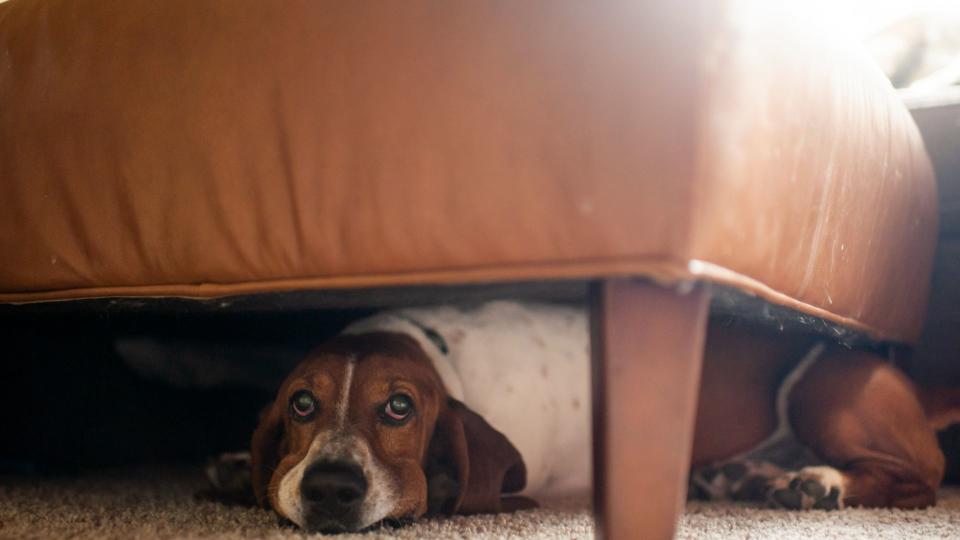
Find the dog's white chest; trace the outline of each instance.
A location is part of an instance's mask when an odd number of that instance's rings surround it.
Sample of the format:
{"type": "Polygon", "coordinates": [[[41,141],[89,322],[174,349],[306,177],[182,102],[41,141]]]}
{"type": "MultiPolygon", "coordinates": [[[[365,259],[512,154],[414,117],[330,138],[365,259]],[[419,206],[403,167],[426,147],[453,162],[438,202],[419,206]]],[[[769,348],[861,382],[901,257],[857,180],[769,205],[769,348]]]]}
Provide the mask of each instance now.
{"type": "Polygon", "coordinates": [[[500,301],[465,310],[451,307],[418,308],[380,314],[347,330],[352,332],[379,329],[404,332],[416,338],[433,358],[449,391],[509,438],[524,458],[528,475],[526,493],[540,495],[569,493],[588,490],[591,484],[591,427],[589,340],[587,313],[581,308],[547,304],[534,304],[500,301]],[[430,331],[437,332],[439,339],[428,339],[430,331]]]}

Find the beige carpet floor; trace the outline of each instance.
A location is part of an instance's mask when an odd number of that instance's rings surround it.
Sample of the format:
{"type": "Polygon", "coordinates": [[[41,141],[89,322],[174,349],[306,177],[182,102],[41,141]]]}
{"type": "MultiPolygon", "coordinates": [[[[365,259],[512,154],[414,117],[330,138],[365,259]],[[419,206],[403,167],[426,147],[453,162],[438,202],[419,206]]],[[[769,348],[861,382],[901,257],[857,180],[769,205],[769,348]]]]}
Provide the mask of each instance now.
{"type": "MultiPolygon", "coordinates": [[[[274,518],[265,511],[224,506],[194,499],[194,493],[204,485],[199,471],[181,468],[114,471],[66,479],[42,480],[0,476],[0,538],[118,538],[255,538],[288,539],[308,536],[289,529],[278,528],[274,518]]],[[[855,509],[836,512],[792,513],[731,504],[689,503],[677,536],[684,539],[769,538],[783,539],[858,538],[871,539],[960,538],[960,488],[943,489],[938,507],[920,511],[882,511],[855,509]]],[[[413,539],[498,538],[535,538],[548,539],[593,538],[593,522],[586,500],[549,501],[539,510],[514,514],[426,520],[398,529],[382,529],[361,535],[339,535],[340,540],[391,538],[413,539]]]]}

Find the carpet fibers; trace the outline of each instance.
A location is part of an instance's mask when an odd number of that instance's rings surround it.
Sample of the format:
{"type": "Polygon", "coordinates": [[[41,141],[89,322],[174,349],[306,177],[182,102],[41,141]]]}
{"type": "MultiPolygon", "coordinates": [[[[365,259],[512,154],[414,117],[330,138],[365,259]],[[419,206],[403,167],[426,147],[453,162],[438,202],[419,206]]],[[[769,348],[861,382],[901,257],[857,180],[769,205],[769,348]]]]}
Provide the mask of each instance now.
{"type": "MultiPolygon", "coordinates": [[[[198,470],[178,468],[162,468],[103,472],[66,479],[43,479],[19,477],[0,477],[0,538],[259,538],[282,539],[307,537],[295,530],[278,528],[271,514],[262,510],[231,507],[196,499],[193,494],[204,486],[198,470]]],[[[837,512],[792,513],[732,504],[689,503],[677,534],[682,539],[747,538],[826,538],[863,539],[960,538],[960,488],[943,489],[938,507],[919,511],[903,511],[854,509],[837,512]]],[[[340,540],[391,538],[413,539],[492,538],[593,538],[593,522],[586,500],[547,501],[540,510],[509,514],[425,520],[397,529],[380,529],[360,535],[339,535],[340,540]]]]}

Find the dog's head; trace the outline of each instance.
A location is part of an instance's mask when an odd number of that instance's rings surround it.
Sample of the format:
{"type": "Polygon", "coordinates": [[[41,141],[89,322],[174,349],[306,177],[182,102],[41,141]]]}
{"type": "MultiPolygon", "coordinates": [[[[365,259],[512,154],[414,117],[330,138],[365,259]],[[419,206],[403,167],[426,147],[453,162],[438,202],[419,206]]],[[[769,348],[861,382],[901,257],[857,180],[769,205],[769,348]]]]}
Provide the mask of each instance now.
{"type": "Polygon", "coordinates": [[[448,396],[429,358],[412,338],[391,332],[339,336],[308,356],[284,381],[274,402],[266,408],[252,439],[252,481],[257,501],[305,529],[328,532],[361,530],[384,520],[407,520],[428,513],[472,513],[501,511],[501,495],[523,489],[527,475],[521,456],[505,437],[467,407],[448,396]]]}

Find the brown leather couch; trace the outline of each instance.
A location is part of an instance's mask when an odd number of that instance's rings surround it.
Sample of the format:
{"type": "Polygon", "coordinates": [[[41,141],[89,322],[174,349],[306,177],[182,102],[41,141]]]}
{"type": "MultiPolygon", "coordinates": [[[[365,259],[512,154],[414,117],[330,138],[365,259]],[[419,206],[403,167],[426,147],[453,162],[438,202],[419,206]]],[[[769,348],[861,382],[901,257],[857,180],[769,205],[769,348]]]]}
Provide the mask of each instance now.
{"type": "Polygon", "coordinates": [[[597,492],[601,528],[608,537],[669,537],[682,502],[711,282],[882,341],[911,343],[921,332],[937,226],[936,188],[916,126],[888,83],[862,51],[774,13],[746,13],[735,3],[699,1],[586,4],[579,2],[301,2],[164,0],[11,0],[0,5],[0,302],[17,304],[110,297],[183,297],[206,299],[257,293],[569,279],[594,284],[597,492]]]}

